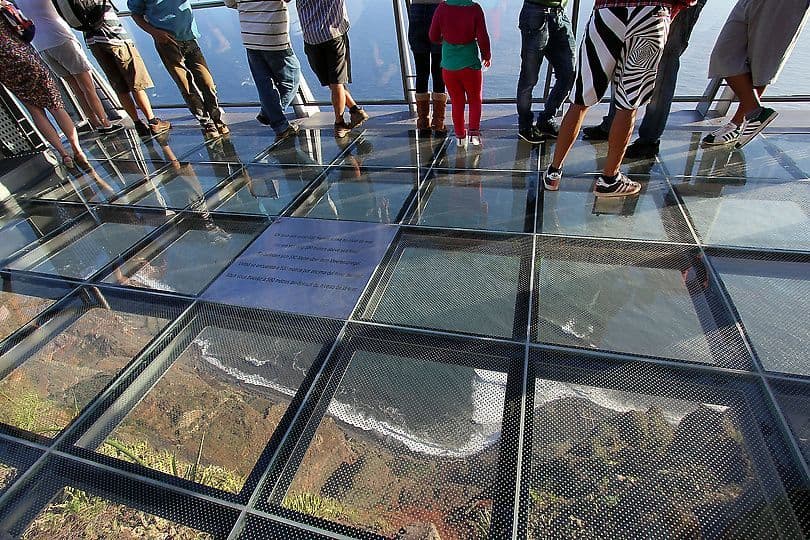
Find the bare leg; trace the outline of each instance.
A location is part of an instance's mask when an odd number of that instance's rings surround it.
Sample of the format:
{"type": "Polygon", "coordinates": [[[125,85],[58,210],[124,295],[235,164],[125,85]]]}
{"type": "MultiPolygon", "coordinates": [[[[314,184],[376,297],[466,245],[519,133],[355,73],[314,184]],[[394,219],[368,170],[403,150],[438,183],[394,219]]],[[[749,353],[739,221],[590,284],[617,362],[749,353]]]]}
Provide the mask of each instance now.
{"type": "Polygon", "coordinates": [[[578,135],[588,109],[585,105],[572,104],[568,109],[561,123],[559,134],[556,143],[552,166],[558,169],[562,167],[566,157],[573,145],[578,135]]]}
{"type": "Polygon", "coordinates": [[[144,90],[137,90],[132,92],[132,95],[139,109],[145,114],[146,120],[150,120],[154,118],[154,114],[148,96],[144,90]]]}
{"type": "Polygon", "coordinates": [[[46,115],[44,109],[28,104],[24,104],[30,113],[36,127],[49,143],[62,157],[69,156],[68,152],[66,152],[62,145],[61,139],[46,115]]]}
{"type": "Polygon", "coordinates": [[[343,121],[343,116],[345,111],[347,100],[346,98],[348,94],[343,84],[330,84],[331,100],[334,110],[336,123],[343,121]]]}
{"type": "Polygon", "coordinates": [[[618,173],[628,145],[634,126],[636,114],[636,109],[617,109],[614,119],[611,125],[608,141],[608,152],[603,171],[605,176],[614,176],[618,173]]]}
{"type": "Polygon", "coordinates": [[[753,87],[750,73],[741,75],[728,78],[727,81],[734,91],[740,101],[735,114],[731,121],[740,126],[743,121],[746,114],[762,104],[759,99],[763,94],[765,90],[766,86],[753,87]],[[744,101],[741,93],[746,93],[746,100],[744,101]],[[754,90],[748,91],[749,86],[754,90]],[[739,87],[734,87],[736,83],[739,87]]]}
{"type": "Polygon", "coordinates": [[[127,92],[128,93],[117,93],[118,98],[124,109],[133,122],[137,124],[139,120],[135,102],[133,100],[131,95],[127,92]]]}
{"type": "Polygon", "coordinates": [[[64,109],[49,110],[55,119],[65,135],[78,161],[87,160],[80,145],[78,136],[73,121],[64,109]]]}
{"type": "Polygon", "coordinates": [[[350,108],[351,108],[357,105],[357,104],[351,95],[347,87],[346,88],[344,84],[344,90],[346,98],[346,106],[350,108]]]}
{"type": "Polygon", "coordinates": [[[71,77],[79,88],[78,94],[83,96],[83,103],[87,104],[86,112],[92,111],[93,115],[96,119],[97,123],[94,127],[109,127],[111,123],[108,118],[101,102],[96,92],[95,85],[90,72],[88,71],[71,77]]]}
{"type": "Polygon", "coordinates": [[[100,120],[97,116],[95,112],[90,106],[78,82],[71,76],[64,78],[79,103],[79,106],[82,112],[86,115],[87,119],[93,128],[97,129],[102,125],[100,120]]]}

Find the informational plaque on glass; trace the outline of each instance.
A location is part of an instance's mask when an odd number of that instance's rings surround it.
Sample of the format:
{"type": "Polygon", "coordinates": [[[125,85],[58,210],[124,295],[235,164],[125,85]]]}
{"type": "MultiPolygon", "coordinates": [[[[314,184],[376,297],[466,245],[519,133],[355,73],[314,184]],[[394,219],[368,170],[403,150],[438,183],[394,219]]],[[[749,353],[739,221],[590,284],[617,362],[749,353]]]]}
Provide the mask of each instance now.
{"type": "Polygon", "coordinates": [[[211,285],[203,295],[204,299],[219,303],[329,317],[346,318],[350,315],[372,274],[379,264],[397,232],[397,226],[355,222],[285,217],[276,221],[245,250],[211,285]]]}

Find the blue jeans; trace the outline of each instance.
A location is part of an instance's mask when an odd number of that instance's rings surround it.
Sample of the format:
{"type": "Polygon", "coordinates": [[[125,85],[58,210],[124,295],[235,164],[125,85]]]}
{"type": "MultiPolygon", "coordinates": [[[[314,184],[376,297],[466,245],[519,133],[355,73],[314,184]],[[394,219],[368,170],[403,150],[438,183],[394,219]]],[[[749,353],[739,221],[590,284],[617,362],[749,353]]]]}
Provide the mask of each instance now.
{"type": "Polygon", "coordinates": [[[555,82],[546,100],[544,110],[538,117],[538,123],[553,118],[570,92],[575,80],[575,43],[571,24],[563,10],[548,9],[531,3],[524,3],[519,18],[519,25],[522,40],[521,55],[521,66],[517,89],[517,107],[519,126],[520,130],[531,128],[533,121],[533,114],[531,110],[533,89],[537,84],[543,57],[547,59],[555,74],[555,82]]]}
{"type": "MultiPolygon", "coordinates": [[[[639,142],[653,144],[658,142],[665,129],[676,88],[677,76],[680,65],[680,57],[685,51],[689,43],[689,39],[706,0],[698,0],[697,4],[680,12],[672,22],[667,40],[658,68],[652,97],[646,108],[642,122],[639,128],[639,142]]],[[[609,131],[616,112],[615,100],[612,99],[608,115],[603,118],[601,126],[604,131],[609,131]]]]}
{"type": "Polygon", "coordinates": [[[272,51],[247,49],[247,55],[249,67],[257,88],[263,115],[269,119],[271,128],[277,133],[281,133],[290,126],[284,112],[294,98],[298,89],[300,81],[300,63],[292,49],[281,51],[272,51]]]}

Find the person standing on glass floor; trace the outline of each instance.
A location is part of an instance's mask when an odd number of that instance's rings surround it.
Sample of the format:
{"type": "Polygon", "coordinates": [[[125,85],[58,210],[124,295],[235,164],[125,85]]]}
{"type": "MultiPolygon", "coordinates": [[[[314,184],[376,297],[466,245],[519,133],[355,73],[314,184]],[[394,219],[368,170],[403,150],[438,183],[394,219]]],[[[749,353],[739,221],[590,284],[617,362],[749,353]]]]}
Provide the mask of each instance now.
{"type": "Polygon", "coordinates": [[[703,145],[718,145],[735,144],[737,148],[743,147],[779,115],[775,110],[763,106],[760,99],[766,88],[776,80],[797,41],[799,35],[808,18],[810,10],[810,0],[738,0],[730,14],[718,37],[710,57],[708,75],[710,79],[724,78],[739,100],[737,111],[730,122],[704,137],[703,145]]]}
{"type": "Polygon", "coordinates": [[[543,175],[544,189],[552,191],[559,190],[563,164],[577,137],[588,109],[599,102],[607,92],[609,84],[613,83],[617,110],[608,139],[608,153],[602,173],[597,179],[593,190],[596,197],[615,197],[637,195],[642,185],[630,179],[619,170],[633,130],[637,109],[647,103],[652,96],[658,68],[668,35],[671,19],[680,9],[694,5],[697,0],[596,0],[579,52],[578,71],[571,97],[572,101],[563,119],[551,164],[543,175]]]}
{"type": "Polygon", "coordinates": [[[285,111],[295,97],[300,81],[300,63],[292,48],[289,32],[289,14],[286,4],[291,0],[225,0],[225,5],[238,10],[242,37],[251,73],[257,88],[261,105],[261,111],[257,117],[258,121],[271,127],[276,134],[276,140],[283,140],[298,133],[298,125],[288,121],[285,115],[285,111]]]}
{"type": "Polygon", "coordinates": [[[350,25],[345,0],[295,0],[304,40],[304,50],[312,69],[322,86],[329,87],[335,115],[334,131],[337,138],[346,137],[351,130],[363,124],[370,116],[356,103],[346,85],[351,83],[351,62],[348,32],[350,25]],[[349,108],[350,122],[346,122],[344,116],[347,107],[349,108]]]}
{"type": "Polygon", "coordinates": [[[136,24],[154,39],[156,49],[165,67],[177,86],[190,111],[197,119],[206,137],[215,137],[229,133],[229,129],[222,119],[222,111],[219,106],[215,84],[197,40],[200,36],[192,10],[190,0],[128,0],[127,5],[136,24]]]}
{"type": "Polygon", "coordinates": [[[519,27],[521,34],[521,66],[517,89],[517,107],[520,138],[533,144],[539,144],[546,138],[557,138],[558,128],[554,119],[572,88],[575,76],[575,42],[571,24],[565,12],[567,0],[525,0],[519,18],[519,27]],[[532,89],[537,85],[543,57],[547,59],[555,74],[555,82],[545,102],[543,111],[538,115],[536,125],[532,111],[532,89]]]}

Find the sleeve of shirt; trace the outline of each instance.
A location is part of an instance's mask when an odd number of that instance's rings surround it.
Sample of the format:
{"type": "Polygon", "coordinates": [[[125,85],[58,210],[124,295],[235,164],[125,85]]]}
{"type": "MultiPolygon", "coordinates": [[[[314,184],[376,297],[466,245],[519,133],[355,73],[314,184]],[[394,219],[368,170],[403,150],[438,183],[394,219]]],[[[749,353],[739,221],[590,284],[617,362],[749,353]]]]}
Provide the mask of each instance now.
{"type": "Polygon", "coordinates": [[[442,34],[441,29],[442,23],[443,5],[445,4],[440,4],[437,8],[434,13],[429,31],[429,37],[432,43],[442,43],[442,34]]]}
{"type": "Polygon", "coordinates": [[[143,0],[127,0],[127,6],[129,10],[132,14],[139,15],[143,15],[145,12],[145,4],[143,0]]]}
{"type": "Polygon", "coordinates": [[[237,9],[237,1],[235,0],[224,0],[224,3],[226,7],[234,9],[237,9]]]}
{"type": "Polygon", "coordinates": [[[476,24],[476,37],[483,60],[491,60],[491,49],[490,40],[486,26],[485,16],[483,10],[479,4],[477,7],[478,14],[476,24]]]}

